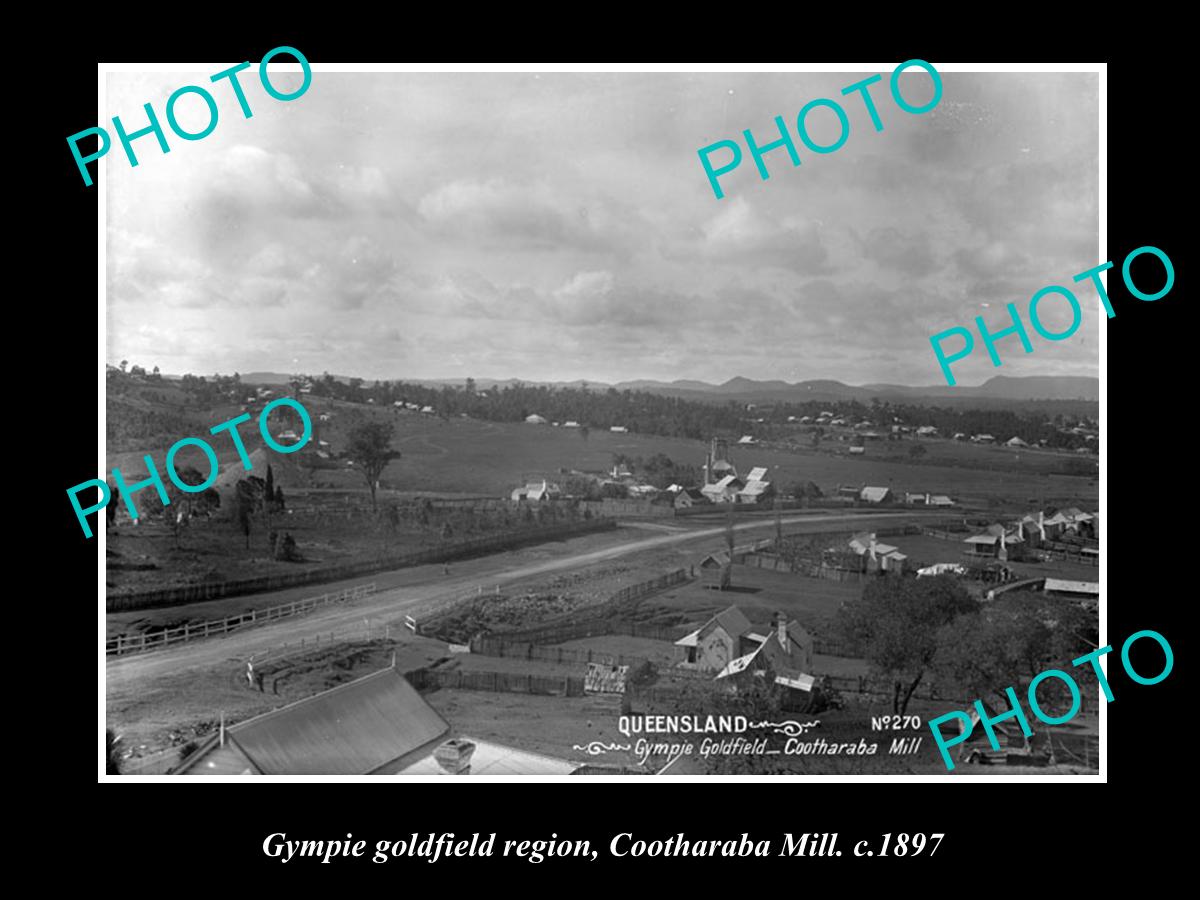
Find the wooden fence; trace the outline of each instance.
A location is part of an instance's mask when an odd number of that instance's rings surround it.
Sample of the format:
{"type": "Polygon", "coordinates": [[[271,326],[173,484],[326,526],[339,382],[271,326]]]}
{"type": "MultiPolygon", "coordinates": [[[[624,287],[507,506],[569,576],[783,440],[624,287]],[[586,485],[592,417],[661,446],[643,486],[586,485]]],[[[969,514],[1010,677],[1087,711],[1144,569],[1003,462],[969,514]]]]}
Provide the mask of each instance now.
{"type": "Polygon", "coordinates": [[[451,688],[459,690],[491,691],[574,697],[584,697],[584,678],[574,676],[552,677],[528,674],[493,672],[465,672],[460,669],[447,670],[427,668],[422,668],[405,673],[405,677],[417,690],[430,690],[438,688],[451,688]]]}
{"type": "Polygon", "coordinates": [[[621,621],[621,615],[643,598],[668,587],[687,582],[692,578],[687,569],[679,569],[653,579],[621,589],[603,602],[534,628],[487,633],[484,638],[517,643],[549,644],[613,633],[634,634],[632,631],[614,631],[614,629],[628,626],[644,629],[637,636],[656,636],[662,629],[657,626],[637,626],[621,621]]]}
{"type": "Polygon", "coordinates": [[[465,540],[421,551],[287,573],[248,579],[237,579],[107,596],[106,611],[113,612],[180,605],[360,576],[386,570],[436,563],[510,549],[524,544],[554,540],[616,528],[616,522],[611,519],[594,519],[537,528],[512,530],[500,534],[465,540]]]}
{"type": "Polygon", "coordinates": [[[377,586],[373,583],[368,585],[361,585],[313,598],[261,609],[222,619],[188,624],[172,629],[166,629],[156,632],[144,632],[134,635],[120,634],[106,639],[106,655],[121,655],[155,649],[178,643],[191,641],[229,632],[244,626],[286,618],[306,613],[314,609],[336,603],[352,602],[373,593],[377,586]]]}

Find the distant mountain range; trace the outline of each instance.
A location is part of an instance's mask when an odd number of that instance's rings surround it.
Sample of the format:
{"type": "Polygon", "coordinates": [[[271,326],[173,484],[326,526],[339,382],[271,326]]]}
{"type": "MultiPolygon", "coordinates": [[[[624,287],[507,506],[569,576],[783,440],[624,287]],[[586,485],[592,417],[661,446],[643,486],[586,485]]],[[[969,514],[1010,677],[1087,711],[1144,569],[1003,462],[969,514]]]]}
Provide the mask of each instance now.
{"type": "MultiPolygon", "coordinates": [[[[611,384],[578,380],[570,382],[520,382],[525,384],[605,390],[609,389],[641,391],[696,400],[735,400],[751,402],[868,401],[872,398],[915,402],[933,400],[955,403],[965,400],[992,401],[1078,400],[1095,402],[1099,400],[1099,378],[1068,376],[1033,376],[1023,377],[995,376],[978,386],[912,386],[889,384],[848,385],[834,380],[813,380],[791,383],[779,380],[758,381],[737,376],[719,385],[693,380],[660,381],[638,380],[611,384]]],[[[278,373],[257,372],[241,375],[242,382],[254,384],[285,384],[291,376],[278,373]]],[[[465,384],[465,379],[397,379],[432,386],[465,384]]],[[[520,381],[479,378],[474,381],[479,389],[492,389],[520,381]]],[[[349,376],[335,376],[340,381],[349,381],[349,376]]]]}

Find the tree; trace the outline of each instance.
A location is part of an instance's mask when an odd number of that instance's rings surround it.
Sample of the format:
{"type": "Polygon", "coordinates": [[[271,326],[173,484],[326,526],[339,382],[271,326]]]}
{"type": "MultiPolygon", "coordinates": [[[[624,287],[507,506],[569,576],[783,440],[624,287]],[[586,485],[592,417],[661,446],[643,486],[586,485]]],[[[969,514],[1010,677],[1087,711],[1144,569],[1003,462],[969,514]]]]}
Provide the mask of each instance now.
{"type": "MultiPolygon", "coordinates": [[[[1047,668],[1068,668],[1070,661],[1097,647],[1098,623],[1095,617],[1075,605],[1036,593],[1017,591],[1004,594],[974,615],[962,616],[941,628],[934,664],[935,673],[941,683],[975,697],[995,696],[1001,703],[1007,703],[1006,688],[1015,687],[1020,694],[1021,686],[1047,668]]],[[[1047,709],[1055,699],[1054,690],[1066,687],[1057,678],[1039,688],[1038,696],[1047,709]]],[[[1071,674],[1077,681],[1090,681],[1091,669],[1087,667],[1071,674]]]]}
{"type": "Polygon", "coordinates": [[[272,466],[268,463],[265,481],[264,499],[269,504],[274,502],[275,494],[275,485],[272,466]]]}
{"type": "Polygon", "coordinates": [[[353,461],[366,480],[371,496],[373,510],[377,510],[376,493],[380,476],[390,461],[400,457],[399,453],[390,447],[394,427],[389,423],[371,421],[356,426],[349,432],[346,452],[346,456],[353,461]]]}
{"type": "Polygon", "coordinates": [[[281,486],[276,486],[274,496],[274,500],[276,508],[281,511],[285,509],[285,497],[281,486]]]}
{"type": "Polygon", "coordinates": [[[960,616],[977,612],[979,605],[953,576],[943,575],[930,578],[911,579],[896,577],[880,577],[867,584],[860,598],[845,602],[837,614],[836,625],[843,637],[863,655],[876,673],[891,680],[893,685],[893,712],[903,715],[913,694],[932,666],[943,634],[940,630],[960,616]]]}
{"type": "Polygon", "coordinates": [[[253,519],[256,513],[260,512],[263,506],[265,490],[265,482],[256,476],[249,476],[238,481],[235,487],[235,502],[234,519],[238,529],[246,536],[246,548],[249,550],[253,519]]]}

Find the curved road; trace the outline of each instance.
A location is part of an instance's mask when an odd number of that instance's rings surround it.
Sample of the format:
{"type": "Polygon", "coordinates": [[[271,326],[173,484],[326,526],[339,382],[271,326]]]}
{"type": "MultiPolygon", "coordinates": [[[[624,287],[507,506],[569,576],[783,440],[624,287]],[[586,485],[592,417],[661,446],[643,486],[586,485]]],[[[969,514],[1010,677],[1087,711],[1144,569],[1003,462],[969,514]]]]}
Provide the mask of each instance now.
{"type": "MultiPolygon", "coordinates": [[[[403,615],[415,615],[434,601],[466,594],[483,583],[485,593],[495,587],[554,572],[586,566],[637,552],[722,537],[725,525],[649,537],[598,550],[505,569],[498,555],[494,574],[449,580],[441,579],[429,584],[390,589],[350,604],[333,606],[305,615],[256,626],[224,636],[169,646],[159,650],[106,659],[107,681],[120,681],[123,688],[137,681],[187,669],[207,667],[273,649],[286,642],[290,643],[353,627],[368,618],[375,627],[389,621],[399,628],[403,615]]],[[[864,518],[861,514],[832,514],[784,517],[783,525],[810,523],[842,523],[864,518]]],[[[871,519],[899,518],[908,519],[929,515],[945,518],[945,513],[917,513],[905,512],[870,514],[871,519]]],[[[737,532],[775,528],[773,519],[734,524],[737,532]]]]}

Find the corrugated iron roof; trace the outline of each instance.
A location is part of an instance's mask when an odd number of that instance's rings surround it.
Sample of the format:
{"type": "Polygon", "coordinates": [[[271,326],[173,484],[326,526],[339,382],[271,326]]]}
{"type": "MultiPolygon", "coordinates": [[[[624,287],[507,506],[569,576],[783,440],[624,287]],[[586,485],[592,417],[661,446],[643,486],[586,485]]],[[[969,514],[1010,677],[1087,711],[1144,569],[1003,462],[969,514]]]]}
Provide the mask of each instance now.
{"type": "Polygon", "coordinates": [[[1047,578],[1044,585],[1044,591],[1056,591],[1093,594],[1098,596],[1100,592],[1100,583],[1047,578]]]}
{"type": "Polygon", "coordinates": [[[444,736],[450,727],[396,670],[389,668],[231,727],[227,733],[262,774],[309,774],[362,775],[374,771],[444,736]]]}

